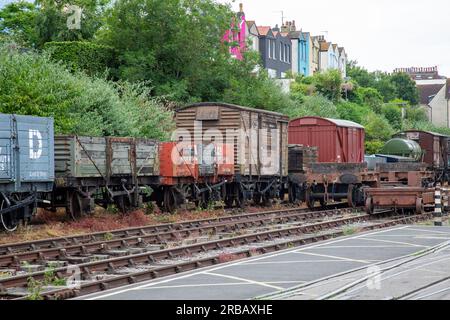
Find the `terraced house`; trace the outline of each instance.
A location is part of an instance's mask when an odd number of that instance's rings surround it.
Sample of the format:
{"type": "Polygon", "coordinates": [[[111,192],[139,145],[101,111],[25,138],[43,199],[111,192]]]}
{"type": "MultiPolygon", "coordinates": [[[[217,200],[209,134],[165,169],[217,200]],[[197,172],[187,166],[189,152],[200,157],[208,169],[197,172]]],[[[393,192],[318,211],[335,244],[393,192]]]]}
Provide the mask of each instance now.
{"type": "Polygon", "coordinates": [[[296,30],[295,21],[289,22],[282,26],[282,30],[288,33],[291,40],[292,48],[292,72],[295,74],[300,74],[306,76],[310,76],[310,69],[309,65],[310,59],[309,57],[310,53],[310,35],[308,32],[298,31],[296,30]]]}
{"type": "Polygon", "coordinates": [[[287,72],[291,70],[292,62],[291,42],[288,34],[284,32],[282,33],[278,27],[272,28],[268,26],[258,26],[259,40],[259,50],[261,55],[263,67],[268,71],[270,77],[279,79],[286,78],[287,72]]]}

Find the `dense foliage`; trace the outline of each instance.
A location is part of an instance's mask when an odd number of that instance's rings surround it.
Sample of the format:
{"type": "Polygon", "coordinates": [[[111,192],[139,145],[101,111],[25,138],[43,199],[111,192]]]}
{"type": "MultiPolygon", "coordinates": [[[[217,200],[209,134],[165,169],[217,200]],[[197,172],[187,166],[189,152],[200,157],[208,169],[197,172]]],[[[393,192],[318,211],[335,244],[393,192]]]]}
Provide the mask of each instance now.
{"type": "Polygon", "coordinates": [[[63,65],[55,63],[45,54],[39,54],[32,51],[25,53],[20,53],[12,46],[2,46],[0,52],[0,112],[54,117],[56,133],[73,133],[98,136],[107,135],[130,136],[142,136],[160,139],[167,138],[168,134],[172,128],[172,112],[168,111],[158,100],[149,98],[147,88],[141,85],[122,82],[112,83],[101,78],[89,77],[83,73],[77,72],[71,73],[63,65]]]}
{"type": "Polygon", "coordinates": [[[450,129],[433,127],[418,104],[418,93],[414,83],[406,74],[389,74],[381,72],[370,72],[353,62],[349,63],[345,82],[337,69],[307,77],[297,76],[292,80],[290,93],[285,93],[276,81],[270,78],[262,67],[259,54],[251,51],[246,52],[242,61],[232,58],[228,48],[237,44],[220,41],[234,16],[228,5],[219,4],[213,0],[63,0],[37,0],[33,3],[21,1],[7,5],[0,12],[0,43],[16,42],[17,50],[3,44],[0,54],[0,112],[12,112],[55,117],[57,131],[97,135],[104,134],[142,136],[165,138],[172,125],[171,112],[165,107],[200,101],[221,101],[285,113],[291,117],[311,115],[355,121],[366,127],[366,150],[375,154],[392,134],[400,130],[414,128],[450,133],[450,129]],[[70,29],[67,24],[74,13],[69,5],[78,5],[82,10],[80,28],[70,29]]]}
{"type": "Polygon", "coordinates": [[[45,43],[44,48],[50,55],[53,60],[60,61],[64,63],[72,71],[84,71],[90,75],[95,75],[104,74],[107,69],[114,69],[116,65],[114,48],[85,41],[65,41],[63,42],[49,42],[45,43]]]}

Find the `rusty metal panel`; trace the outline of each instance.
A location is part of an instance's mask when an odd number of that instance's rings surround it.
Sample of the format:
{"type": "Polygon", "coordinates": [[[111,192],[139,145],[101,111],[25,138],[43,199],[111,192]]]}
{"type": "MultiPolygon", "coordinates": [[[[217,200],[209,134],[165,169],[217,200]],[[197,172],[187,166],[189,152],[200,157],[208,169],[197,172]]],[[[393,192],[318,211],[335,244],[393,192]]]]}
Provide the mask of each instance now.
{"type": "Polygon", "coordinates": [[[319,162],[326,163],[360,163],[364,162],[364,141],[365,137],[364,128],[356,124],[346,121],[341,121],[316,117],[305,117],[292,120],[289,124],[289,144],[298,144],[318,148],[319,162]]]}
{"type": "Polygon", "coordinates": [[[329,174],[336,173],[340,174],[347,173],[359,173],[367,170],[367,163],[353,163],[349,164],[345,163],[312,163],[311,166],[311,172],[318,174],[329,174]]]}
{"type": "MultiPolygon", "coordinates": [[[[283,150],[281,169],[279,169],[277,174],[287,175],[288,160],[287,153],[287,128],[288,118],[281,114],[255,109],[220,103],[202,103],[188,106],[176,111],[176,128],[188,130],[191,135],[191,139],[196,138],[198,143],[208,143],[207,132],[211,130],[218,130],[222,135],[226,141],[215,141],[218,143],[228,143],[233,145],[234,153],[234,170],[236,174],[247,175],[260,175],[265,173],[258,160],[262,148],[271,149],[267,144],[263,146],[259,144],[260,140],[258,132],[254,135],[250,134],[250,129],[258,130],[262,128],[267,128],[271,126],[275,128],[280,126],[286,133],[279,138],[280,142],[277,146],[279,150],[283,150]],[[198,121],[198,110],[205,108],[208,110],[213,107],[217,107],[219,116],[218,121],[207,121],[209,120],[198,121]]],[[[269,135],[267,138],[272,139],[269,135]]]]}
{"type": "Polygon", "coordinates": [[[196,111],[196,120],[201,121],[215,120],[219,120],[219,107],[217,106],[212,106],[210,107],[198,108],[196,111]]]}
{"type": "Polygon", "coordinates": [[[426,164],[422,163],[408,162],[402,162],[398,163],[377,163],[376,166],[376,171],[381,172],[398,172],[417,171],[422,171],[426,169],[426,164]]]}
{"type": "Polygon", "coordinates": [[[139,176],[159,175],[158,146],[156,141],[149,139],[119,138],[111,137],[92,137],[64,136],[55,136],[55,173],[57,178],[66,178],[70,177],[79,178],[102,178],[107,180],[108,177],[124,175],[129,176],[136,174],[139,176]]]}

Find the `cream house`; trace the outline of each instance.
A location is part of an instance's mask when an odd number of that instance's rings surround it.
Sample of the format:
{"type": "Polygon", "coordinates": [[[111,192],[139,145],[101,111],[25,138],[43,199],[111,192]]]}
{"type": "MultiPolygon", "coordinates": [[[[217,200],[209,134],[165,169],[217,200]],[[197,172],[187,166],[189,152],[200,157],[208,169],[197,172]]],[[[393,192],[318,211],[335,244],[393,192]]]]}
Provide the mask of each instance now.
{"type": "Polygon", "coordinates": [[[310,70],[309,75],[312,75],[320,71],[319,61],[320,57],[320,48],[319,37],[317,36],[312,36],[314,37],[310,37],[310,41],[309,60],[309,66],[310,70]]]}

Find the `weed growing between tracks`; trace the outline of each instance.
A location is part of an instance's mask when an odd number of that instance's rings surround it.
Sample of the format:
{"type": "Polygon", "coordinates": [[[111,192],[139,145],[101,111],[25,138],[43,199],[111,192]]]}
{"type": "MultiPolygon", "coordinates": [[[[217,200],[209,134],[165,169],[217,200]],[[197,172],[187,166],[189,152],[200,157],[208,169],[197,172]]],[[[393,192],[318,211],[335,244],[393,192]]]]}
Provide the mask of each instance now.
{"type": "MultiPolygon", "coordinates": [[[[47,238],[60,237],[97,232],[110,231],[118,229],[168,223],[172,223],[183,221],[214,218],[230,215],[243,213],[242,210],[225,211],[223,208],[195,210],[180,210],[175,214],[163,214],[156,207],[149,211],[148,208],[139,209],[124,215],[119,213],[112,213],[101,208],[96,208],[95,213],[91,216],[84,217],[77,221],[71,221],[66,216],[64,210],[59,210],[55,212],[40,210],[34,220],[32,225],[22,226],[14,233],[4,233],[0,232],[0,244],[38,240],[47,238]]],[[[279,205],[271,208],[255,207],[249,207],[244,212],[251,213],[278,209],[279,205]]],[[[110,239],[105,238],[106,241],[110,239]]]]}

